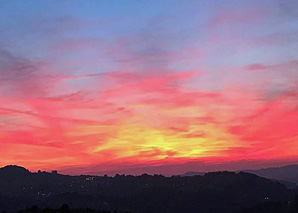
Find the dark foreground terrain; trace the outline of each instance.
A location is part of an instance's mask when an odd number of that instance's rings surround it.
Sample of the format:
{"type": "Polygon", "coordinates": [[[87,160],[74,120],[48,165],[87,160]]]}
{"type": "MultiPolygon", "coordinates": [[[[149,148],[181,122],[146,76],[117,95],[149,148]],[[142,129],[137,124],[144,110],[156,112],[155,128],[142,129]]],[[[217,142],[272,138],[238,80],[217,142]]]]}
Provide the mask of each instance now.
{"type": "Polygon", "coordinates": [[[220,172],[208,173],[202,176],[197,176],[183,177],[177,176],[167,177],[160,175],[150,175],[132,176],[116,175],[115,177],[101,176],[73,176],[61,175],[54,172],[50,173],[44,172],[32,173],[24,168],[16,166],[8,166],[0,169],[0,211],[13,212],[19,212],[22,208],[22,212],[113,212],[176,213],[188,213],[196,212],[209,213],[226,212],[230,213],[237,212],[298,212],[298,208],[297,189],[290,189],[281,183],[260,177],[253,174],[246,173],[220,172]]]}

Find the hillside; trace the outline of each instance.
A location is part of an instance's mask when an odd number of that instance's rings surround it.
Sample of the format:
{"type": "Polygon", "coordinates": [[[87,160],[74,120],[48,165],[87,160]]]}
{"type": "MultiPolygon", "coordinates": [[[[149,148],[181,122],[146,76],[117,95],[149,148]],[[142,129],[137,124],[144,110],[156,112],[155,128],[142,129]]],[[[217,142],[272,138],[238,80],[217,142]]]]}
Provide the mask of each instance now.
{"type": "Polygon", "coordinates": [[[274,179],[278,180],[291,182],[296,183],[298,184],[298,165],[289,165],[281,167],[268,168],[257,170],[247,170],[243,172],[246,172],[251,173],[263,177],[270,179],[274,179]]]}
{"type": "Polygon", "coordinates": [[[59,208],[62,204],[66,203],[73,208],[94,208],[100,210],[104,209],[137,212],[163,212],[167,213],[184,212],[219,212],[237,212],[245,207],[249,208],[257,204],[265,202],[287,202],[293,199],[294,192],[288,189],[282,184],[251,174],[246,173],[220,172],[208,173],[202,176],[183,177],[179,176],[166,177],[161,175],[150,175],[144,174],[140,176],[133,176],[117,175],[114,177],[102,176],[69,176],[46,172],[32,173],[21,167],[7,167],[0,170],[0,210],[4,210],[9,211],[23,209],[29,206],[37,205],[43,208],[49,207],[54,208],[59,208]]]}

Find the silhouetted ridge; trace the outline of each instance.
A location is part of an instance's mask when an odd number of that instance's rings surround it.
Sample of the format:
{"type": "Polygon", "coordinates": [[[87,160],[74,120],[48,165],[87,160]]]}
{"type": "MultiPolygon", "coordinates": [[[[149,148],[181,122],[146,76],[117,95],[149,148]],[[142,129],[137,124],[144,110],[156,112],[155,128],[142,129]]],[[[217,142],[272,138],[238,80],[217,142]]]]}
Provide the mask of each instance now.
{"type": "MultiPolygon", "coordinates": [[[[254,174],[258,176],[270,179],[277,180],[286,185],[290,188],[294,188],[297,187],[298,181],[298,165],[286,165],[288,166],[277,167],[267,168],[255,170],[241,170],[244,172],[254,174]]],[[[194,176],[199,175],[201,176],[205,174],[204,172],[189,171],[181,175],[184,176],[194,176]]],[[[239,172],[241,171],[237,171],[235,172],[239,172]]]]}
{"type": "Polygon", "coordinates": [[[23,167],[15,165],[10,165],[6,166],[2,168],[0,168],[0,174],[4,174],[9,176],[10,175],[16,175],[14,176],[21,175],[26,175],[30,174],[30,171],[23,167]]]}
{"type": "Polygon", "coordinates": [[[298,183],[298,165],[288,165],[286,166],[280,167],[276,167],[268,168],[257,170],[247,170],[245,171],[260,176],[267,178],[272,179],[273,179],[298,183]]]}
{"type": "Polygon", "coordinates": [[[185,173],[181,176],[201,176],[205,174],[204,172],[200,172],[190,171],[185,173]]]}
{"type": "Polygon", "coordinates": [[[1,168],[0,183],[0,210],[13,211],[24,209],[29,206],[37,205],[41,208],[48,208],[59,209],[64,202],[75,209],[86,208],[90,208],[98,210],[103,210],[107,209],[127,212],[160,213],[178,213],[185,212],[189,213],[206,212],[214,213],[225,212],[234,213],[239,211],[244,208],[250,208],[260,203],[267,202],[280,202],[285,203],[291,201],[295,192],[288,189],[282,184],[251,174],[242,172],[238,173],[232,172],[215,172],[207,173],[202,176],[192,176],[188,177],[176,176],[166,177],[162,175],[152,175],[144,174],[139,176],[125,175],[115,175],[114,177],[104,176],[92,176],[88,175],[72,176],[57,174],[57,171],[31,173],[27,170],[21,167],[10,167],[1,168]],[[9,173],[11,178],[6,178],[5,172],[9,173]]]}

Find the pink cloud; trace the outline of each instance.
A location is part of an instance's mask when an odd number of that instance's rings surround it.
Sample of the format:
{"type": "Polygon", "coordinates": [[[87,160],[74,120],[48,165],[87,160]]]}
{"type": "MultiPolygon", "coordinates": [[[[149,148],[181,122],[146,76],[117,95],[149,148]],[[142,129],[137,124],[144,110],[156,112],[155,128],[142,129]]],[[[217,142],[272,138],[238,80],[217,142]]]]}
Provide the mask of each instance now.
{"type": "Polygon", "coordinates": [[[250,24],[257,23],[261,20],[265,18],[266,15],[268,15],[269,11],[263,8],[255,9],[257,8],[250,8],[242,9],[244,8],[240,9],[218,9],[211,19],[210,20],[208,24],[208,28],[225,27],[223,26],[231,25],[250,24]]]}

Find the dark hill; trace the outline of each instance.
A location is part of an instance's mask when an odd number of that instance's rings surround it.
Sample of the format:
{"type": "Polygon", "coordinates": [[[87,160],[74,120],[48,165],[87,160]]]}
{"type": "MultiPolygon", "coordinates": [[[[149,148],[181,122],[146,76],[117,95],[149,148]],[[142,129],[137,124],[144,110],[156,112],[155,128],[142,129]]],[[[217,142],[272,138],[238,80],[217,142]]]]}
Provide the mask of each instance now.
{"type": "Polygon", "coordinates": [[[287,166],[279,167],[262,169],[258,170],[246,170],[245,172],[251,173],[263,177],[270,179],[274,179],[278,180],[291,182],[296,183],[298,184],[298,165],[289,165],[287,166]]]}
{"type": "Polygon", "coordinates": [[[26,174],[30,173],[29,170],[28,170],[25,168],[20,166],[14,165],[8,165],[2,168],[0,168],[0,173],[13,174],[23,174],[27,173],[26,174]]]}
{"type": "Polygon", "coordinates": [[[288,189],[282,184],[255,175],[242,172],[238,173],[228,172],[220,172],[208,173],[202,176],[183,177],[179,176],[166,177],[161,175],[148,175],[134,176],[116,175],[115,177],[87,176],[67,176],[54,173],[41,172],[37,173],[30,173],[27,169],[15,168],[5,169],[1,169],[0,182],[0,210],[13,211],[25,208],[29,206],[37,205],[42,208],[59,208],[62,204],[66,203],[73,208],[94,208],[100,210],[106,209],[135,212],[176,213],[186,212],[190,213],[199,212],[228,212],[233,213],[245,208],[249,208],[257,204],[267,202],[287,202],[292,199],[294,192],[288,189]],[[18,177],[22,173],[26,178],[13,178],[14,182],[2,177],[9,176],[15,173],[18,177]],[[11,172],[11,169],[18,172],[11,172]]]}
{"type": "Polygon", "coordinates": [[[9,165],[2,168],[0,168],[0,180],[10,180],[21,179],[26,178],[31,174],[30,171],[23,167],[18,166],[14,165],[9,165]]]}
{"type": "MultiPolygon", "coordinates": [[[[286,185],[290,188],[294,188],[297,187],[298,181],[298,165],[286,165],[288,166],[279,167],[267,168],[256,170],[243,170],[243,172],[254,174],[268,179],[277,180],[286,185]]],[[[187,172],[181,176],[189,176],[204,175],[204,172],[200,172],[190,171],[192,172],[187,172]]]]}

